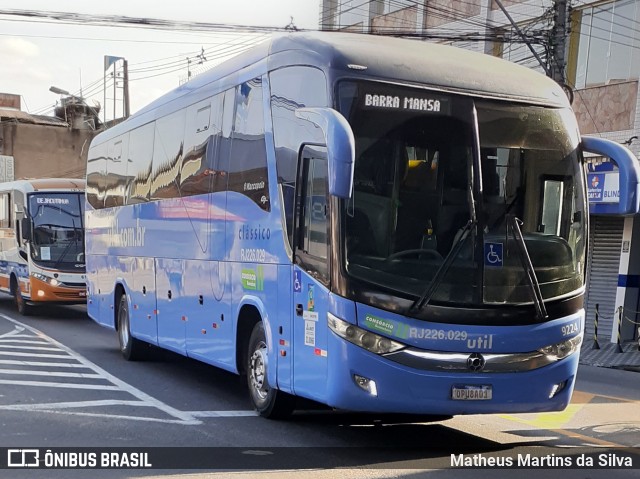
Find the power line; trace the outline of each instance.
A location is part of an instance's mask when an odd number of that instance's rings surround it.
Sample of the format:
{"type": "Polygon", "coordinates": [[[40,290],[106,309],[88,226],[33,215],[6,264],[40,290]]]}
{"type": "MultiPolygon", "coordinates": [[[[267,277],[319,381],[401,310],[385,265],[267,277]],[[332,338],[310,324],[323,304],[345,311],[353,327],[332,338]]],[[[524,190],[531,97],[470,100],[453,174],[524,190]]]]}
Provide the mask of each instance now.
{"type": "Polygon", "coordinates": [[[25,17],[30,20],[21,20],[25,22],[75,24],[129,28],[133,27],[147,29],[172,30],[179,29],[193,31],[247,32],[263,33],[268,32],[280,32],[285,31],[285,27],[261,26],[252,26],[233,24],[181,21],[158,19],[146,17],[135,17],[112,15],[95,15],[78,13],[47,11],[21,10],[9,9],[0,11],[0,15],[12,17],[25,17]]]}

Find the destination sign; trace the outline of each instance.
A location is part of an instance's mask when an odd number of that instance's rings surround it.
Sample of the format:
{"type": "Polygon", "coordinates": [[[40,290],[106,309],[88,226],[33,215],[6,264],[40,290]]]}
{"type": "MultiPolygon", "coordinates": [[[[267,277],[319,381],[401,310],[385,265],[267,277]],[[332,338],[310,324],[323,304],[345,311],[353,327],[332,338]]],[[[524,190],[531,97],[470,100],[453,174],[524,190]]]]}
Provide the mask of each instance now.
{"type": "Polygon", "coordinates": [[[433,95],[417,94],[411,94],[393,95],[378,93],[367,93],[363,95],[362,108],[367,109],[382,109],[391,110],[410,111],[449,115],[450,113],[450,104],[448,98],[433,95]]]}
{"type": "Polygon", "coordinates": [[[39,204],[45,204],[62,205],[66,205],[70,204],[70,200],[66,198],[52,197],[54,198],[39,197],[37,198],[36,199],[36,203],[39,204]]]}

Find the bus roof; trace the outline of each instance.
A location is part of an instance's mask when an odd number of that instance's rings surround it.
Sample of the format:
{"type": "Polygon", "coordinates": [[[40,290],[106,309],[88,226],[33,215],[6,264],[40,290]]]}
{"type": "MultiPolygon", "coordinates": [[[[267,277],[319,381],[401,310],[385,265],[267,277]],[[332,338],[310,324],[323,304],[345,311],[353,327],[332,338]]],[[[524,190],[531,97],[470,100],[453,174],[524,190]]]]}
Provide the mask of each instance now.
{"type": "Polygon", "coordinates": [[[10,182],[0,183],[0,190],[8,190],[13,189],[28,192],[51,190],[64,191],[68,190],[79,191],[85,191],[85,179],[61,178],[47,178],[45,179],[29,179],[17,180],[10,182]]]}
{"type": "Polygon", "coordinates": [[[455,47],[422,41],[373,35],[323,31],[319,32],[299,32],[275,35],[268,40],[228,60],[164,95],[142,109],[126,121],[112,128],[113,133],[102,136],[111,137],[155,119],[154,111],[176,100],[175,107],[162,112],[165,113],[187,105],[177,100],[186,95],[210,88],[212,84],[230,77],[237,79],[237,74],[247,68],[254,77],[268,71],[287,65],[310,65],[334,72],[336,76],[348,76],[406,83],[488,98],[503,98],[528,103],[559,107],[569,107],[569,102],[562,88],[553,80],[533,70],[496,57],[455,47]],[[348,65],[358,65],[360,69],[351,69],[348,65]]]}

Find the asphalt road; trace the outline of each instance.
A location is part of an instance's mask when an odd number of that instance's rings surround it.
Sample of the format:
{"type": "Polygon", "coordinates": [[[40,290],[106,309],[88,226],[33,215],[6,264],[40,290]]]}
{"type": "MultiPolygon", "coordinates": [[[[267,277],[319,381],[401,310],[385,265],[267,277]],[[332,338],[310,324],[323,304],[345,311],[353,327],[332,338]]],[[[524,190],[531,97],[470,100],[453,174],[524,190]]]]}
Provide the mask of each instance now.
{"type": "Polygon", "coordinates": [[[317,477],[464,477],[539,477],[543,468],[545,477],[636,477],[640,463],[640,373],[589,367],[580,368],[574,400],[566,411],[558,413],[456,417],[445,421],[431,421],[427,418],[359,415],[333,412],[310,405],[286,421],[272,421],[257,417],[250,407],[246,387],[239,377],[165,351],[156,351],[147,362],[126,362],[120,356],[115,333],[90,321],[83,306],[48,308],[31,317],[18,317],[8,296],[0,300],[0,448],[49,448],[53,451],[106,451],[110,448],[130,448],[131,452],[161,447],[174,449],[151,450],[155,464],[152,469],[57,470],[0,470],[0,478],[27,477],[166,477],[189,473],[189,477],[254,477],[264,467],[266,477],[317,477]],[[597,463],[600,454],[609,454],[604,461],[632,457],[633,467],[621,463],[617,469],[575,468],[579,455],[593,453],[597,463]],[[516,471],[499,462],[511,458],[515,461],[530,454],[551,462],[516,471]],[[488,461],[494,468],[479,470],[475,465],[453,469],[453,461],[488,461]],[[552,463],[571,456],[573,467],[552,463]],[[158,470],[158,465],[173,464],[174,471],[158,470]],[[201,465],[201,469],[187,472],[186,464],[201,465]]]}

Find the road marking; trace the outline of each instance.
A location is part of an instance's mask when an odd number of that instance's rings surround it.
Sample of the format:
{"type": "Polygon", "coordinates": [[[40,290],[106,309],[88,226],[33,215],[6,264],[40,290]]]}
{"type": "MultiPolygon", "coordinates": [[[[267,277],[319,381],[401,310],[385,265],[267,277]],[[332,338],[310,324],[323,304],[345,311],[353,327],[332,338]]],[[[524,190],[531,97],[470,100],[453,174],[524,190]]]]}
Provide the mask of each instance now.
{"type": "Polygon", "coordinates": [[[89,378],[102,378],[99,374],[87,373],[76,373],[62,372],[40,371],[29,370],[11,369],[0,369],[0,374],[17,375],[57,377],[89,378]]]}
{"type": "Polygon", "coordinates": [[[44,341],[32,341],[24,339],[0,339],[0,343],[10,343],[29,344],[44,345],[49,344],[44,341]]]}
{"type": "Polygon", "coordinates": [[[258,416],[257,411],[251,410],[247,410],[243,411],[191,411],[190,414],[194,417],[208,418],[229,417],[253,417],[258,416]]]}
{"type": "Polygon", "coordinates": [[[7,365],[35,366],[51,367],[62,368],[72,368],[87,369],[87,367],[81,364],[73,363],[51,362],[26,361],[18,360],[0,360],[0,364],[7,365]]]}
{"type": "Polygon", "coordinates": [[[0,344],[0,348],[5,349],[9,349],[30,350],[55,351],[59,351],[58,350],[57,348],[53,348],[40,346],[26,346],[16,345],[4,344],[0,344]]]}
{"type": "Polygon", "coordinates": [[[523,414],[522,416],[506,415],[499,415],[503,418],[512,421],[547,430],[554,430],[562,428],[565,425],[583,408],[584,404],[570,404],[564,411],[549,413],[545,413],[523,414]]]}
{"type": "Polygon", "coordinates": [[[92,401],[63,402],[55,403],[27,404],[12,405],[11,409],[13,410],[34,411],[52,409],[67,409],[89,407],[93,407],[116,406],[120,405],[142,407],[151,407],[150,405],[136,400],[135,401],[127,400],[96,400],[92,401]]]}
{"type": "MultiPolygon", "coordinates": [[[[14,381],[10,380],[0,380],[0,384],[24,386],[43,387],[47,387],[69,389],[78,389],[101,390],[119,391],[118,386],[98,385],[71,383],[52,382],[30,381],[22,381],[18,380],[14,381]]],[[[1,410],[4,406],[0,406],[1,410]]]]}
{"type": "Polygon", "coordinates": [[[5,356],[31,357],[45,358],[68,359],[72,359],[67,355],[42,354],[36,353],[30,353],[12,352],[0,351],[0,355],[5,356]]]}
{"type": "MultiPolygon", "coordinates": [[[[71,383],[50,381],[0,380],[0,384],[34,387],[44,387],[125,392],[132,396],[137,400],[99,400],[30,404],[16,404],[0,405],[0,410],[26,411],[83,416],[169,423],[183,425],[195,425],[202,424],[201,418],[213,418],[254,417],[258,415],[256,411],[180,411],[158,400],[116,377],[71,349],[40,331],[0,313],[0,317],[14,324],[15,330],[0,336],[2,342],[12,341],[16,338],[23,338],[31,344],[38,344],[48,346],[47,350],[57,351],[65,354],[50,354],[0,351],[0,355],[11,356],[15,359],[0,359],[0,364],[20,366],[40,366],[50,368],[81,368],[91,372],[84,373],[37,371],[36,370],[0,369],[0,375],[5,374],[78,378],[107,381],[110,385],[71,383]],[[173,419],[81,411],[83,408],[108,406],[145,407],[160,410],[173,419]],[[65,359],[69,362],[21,360],[14,357],[60,359],[65,359]]],[[[8,347],[19,349],[5,344],[0,344],[0,348],[8,347]]],[[[42,348],[28,348],[36,351],[42,348]]]]}
{"type": "Polygon", "coordinates": [[[595,398],[604,398],[614,400],[621,403],[628,407],[638,402],[633,400],[598,394],[594,394],[576,390],[573,395],[571,402],[565,411],[546,413],[514,415],[500,415],[500,417],[509,421],[530,426],[535,429],[539,429],[581,441],[586,444],[598,447],[629,447],[629,444],[625,445],[596,437],[584,435],[571,428],[577,428],[576,423],[580,424],[580,420],[576,418],[577,414],[586,408],[590,408],[603,406],[603,404],[595,404],[590,402],[595,398]]]}

